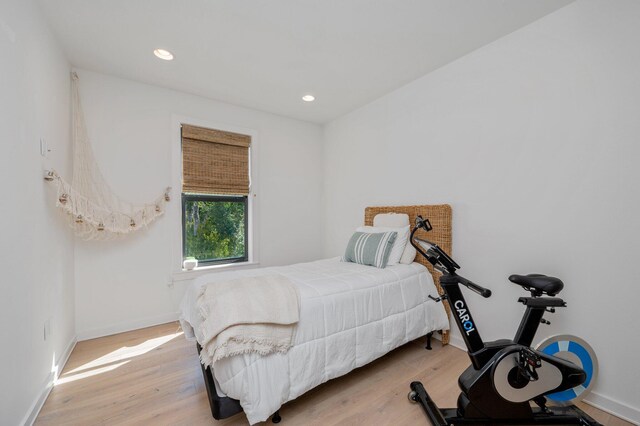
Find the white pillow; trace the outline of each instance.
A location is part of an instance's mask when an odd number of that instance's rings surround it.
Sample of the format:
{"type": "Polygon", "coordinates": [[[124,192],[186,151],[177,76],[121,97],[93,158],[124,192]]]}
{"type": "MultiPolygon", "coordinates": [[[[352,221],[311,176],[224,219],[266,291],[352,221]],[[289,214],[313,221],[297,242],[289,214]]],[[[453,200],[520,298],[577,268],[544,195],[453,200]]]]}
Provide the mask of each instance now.
{"type": "Polygon", "coordinates": [[[387,266],[398,264],[406,247],[409,235],[409,225],[402,227],[383,227],[363,226],[356,229],[357,232],[373,233],[396,232],[397,236],[394,242],[388,259],[387,266]]]}
{"type": "Polygon", "coordinates": [[[409,218],[408,214],[388,213],[383,214],[379,214],[374,217],[373,222],[373,227],[402,227],[410,225],[409,218]]]}
{"type": "Polygon", "coordinates": [[[411,244],[408,240],[403,253],[399,262],[399,263],[404,264],[410,264],[414,262],[416,257],[417,251],[411,244]]]}
{"type": "MultiPolygon", "coordinates": [[[[373,225],[376,227],[399,227],[410,226],[409,216],[407,214],[393,213],[377,214],[373,220],[373,225]]],[[[407,237],[407,241],[403,252],[399,261],[402,264],[410,264],[414,262],[417,252],[415,248],[409,243],[409,237],[407,237]]]]}

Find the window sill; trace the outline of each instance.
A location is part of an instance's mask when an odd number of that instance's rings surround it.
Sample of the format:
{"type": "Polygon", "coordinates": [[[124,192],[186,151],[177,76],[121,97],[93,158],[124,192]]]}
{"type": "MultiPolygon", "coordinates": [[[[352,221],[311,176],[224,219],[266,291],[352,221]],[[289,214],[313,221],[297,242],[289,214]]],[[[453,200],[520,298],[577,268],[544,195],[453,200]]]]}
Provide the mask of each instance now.
{"type": "Polygon", "coordinates": [[[192,270],[184,270],[177,271],[172,274],[173,282],[190,280],[209,273],[220,272],[248,268],[253,268],[259,266],[260,263],[256,261],[248,261],[246,262],[241,262],[224,264],[212,265],[198,267],[192,270]]]}

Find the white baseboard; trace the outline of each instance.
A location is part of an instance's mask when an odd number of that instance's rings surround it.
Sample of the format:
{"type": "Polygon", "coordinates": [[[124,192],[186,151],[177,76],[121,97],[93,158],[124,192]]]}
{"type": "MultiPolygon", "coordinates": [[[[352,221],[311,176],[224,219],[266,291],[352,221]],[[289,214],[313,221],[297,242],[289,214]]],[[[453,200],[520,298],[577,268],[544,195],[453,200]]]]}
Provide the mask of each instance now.
{"type": "Polygon", "coordinates": [[[77,342],[77,338],[74,336],[65,349],[65,350],[58,359],[56,363],[57,371],[52,371],[45,380],[43,384],[41,393],[32,404],[23,420],[22,424],[26,426],[32,426],[46,401],[52,389],[55,382],[65,366],[77,342]]]}
{"type": "Polygon", "coordinates": [[[459,336],[452,333],[450,333],[450,339],[449,344],[457,348],[466,352],[467,350],[466,346],[463,339],[459,336]]]}
{"type": "MultiPolygon", "coordinates": [[[[603,395],[596,392],[590,392],[588,396],[584,399],[584,402],[610,414],[635,424],[640,424],[640,409],[628,405],[603,395]]],[[[468,350],[461,336],[450,334],[450,345],[451,345],[466,352],[468,350]]]]}
{"type": "Polygon", "coordinates": [[[102,337],[120,333],[158,325],[178,320],[178,313],[175,312],[131,321],[115,324],[110,326],[81,331],[78,332],[78,341],[82,341],[102,337]]]}
{"type": "Polygon", "coordinates": [[[592,391],[585,397],[584,402],[592,406],[636,425],[640,424],[640,408],[632,407],[624,403],[592,391]]]}
{"type": "Polygon", "coordinates": [[[32,426],[51,391],[55,382],[65,366],[77,342],[90,339],[138,329],[174,321],[178,319],[178,313],[167,314],[119,324],[108,327],[90,330],[78,333],[78,335],[71,340],[57,361],[57,371],[49,374],[42,385],[42,390],[40,394],[32,404],[24,418],[22,424],[26,426],[32,426]]]}

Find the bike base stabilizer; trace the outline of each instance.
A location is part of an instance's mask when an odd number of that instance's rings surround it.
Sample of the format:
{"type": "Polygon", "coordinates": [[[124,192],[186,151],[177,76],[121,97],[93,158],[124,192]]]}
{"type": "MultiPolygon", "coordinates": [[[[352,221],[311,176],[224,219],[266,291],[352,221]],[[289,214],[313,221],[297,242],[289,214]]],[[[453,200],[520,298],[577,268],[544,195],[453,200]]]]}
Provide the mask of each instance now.
{"type": "Polygon", "coordinates": [[[549,407],[545,410],[537,408],[533,410],[533,416],[525,418],[466,418],[458,415],[458,410],[454,408],[450,408],[440,409],[431,398],[421,382],[412,382],[410,386],[411,390],[410,397],[411,400],[421,405],[433,426],[466,425],[570,425],[597,426],[602,426],[601,424],[577,407],[573,405],[565,407],[549,407]]]}

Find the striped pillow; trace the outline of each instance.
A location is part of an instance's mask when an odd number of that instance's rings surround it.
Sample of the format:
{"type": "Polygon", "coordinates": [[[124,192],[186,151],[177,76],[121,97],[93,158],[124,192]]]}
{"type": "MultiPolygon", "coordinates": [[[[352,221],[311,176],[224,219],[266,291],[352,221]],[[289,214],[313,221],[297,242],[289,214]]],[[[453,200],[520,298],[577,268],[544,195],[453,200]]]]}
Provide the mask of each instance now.
{"type": "Polygon", "coordinates": [[[397,232],[369,233],[359,232],[355,232],[351,238],[348,244],[344,255],[341,261],[350,262],[382,268],[386,267],[393,244],[397,236],[397,232]]]}

